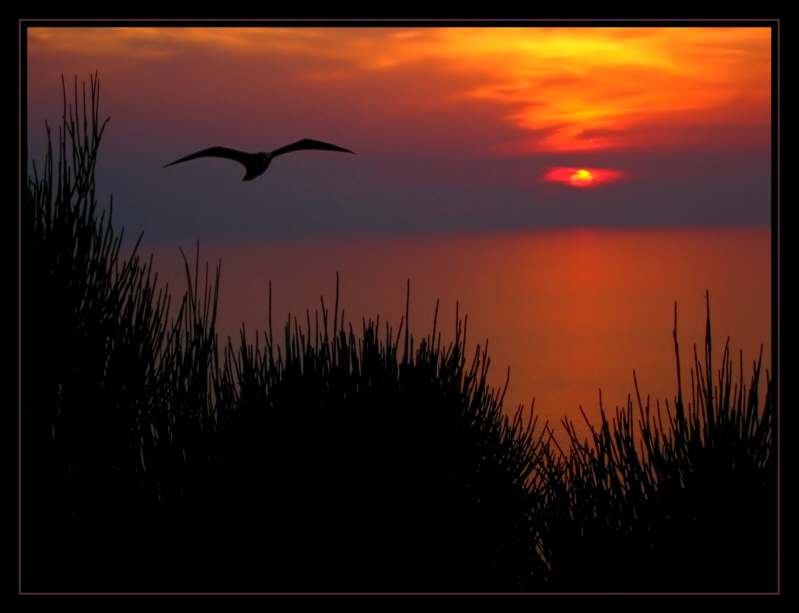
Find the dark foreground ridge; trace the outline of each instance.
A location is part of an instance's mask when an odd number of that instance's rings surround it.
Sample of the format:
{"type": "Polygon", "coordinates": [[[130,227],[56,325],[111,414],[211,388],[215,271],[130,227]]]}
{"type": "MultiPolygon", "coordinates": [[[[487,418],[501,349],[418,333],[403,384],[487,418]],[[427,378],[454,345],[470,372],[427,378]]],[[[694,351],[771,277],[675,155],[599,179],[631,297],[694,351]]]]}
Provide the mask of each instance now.
{"type": "Polygon", "coordinates": [[[89,105],[65,102],[57,164],[49,152],[40,177],[34,165],[22,206],[21,489],[21,591],[26,592],[465,592],[684,591],[773,592],[777,590],[777,526],[776,415],[768,372],[764,406],[758,406],[759,362],[746,390],[742,370],[734,387],[728,348],[715,384],[713,380],[709,314],[704,366],[695,354],[687,405],[679,382],[675,406],[652,410],[637,399],[598,426],[591,441],[578,442],[572,423],[563,420],[572,444],[564,450],[522,409],[510,420],[503,411],[502,394],[486,386],[488,356],[479,348],[470,360],[465,354],[465,324],[458,320],[454,342],[443,346],[434,320],[431,335],[416,343],[404,319],[397,330],[366,321],[356,333],[336,306],[286,323],[279,343],[269,320],[266,334],[218,346],[215,325],[219,273],[201,280],[198,249],[193,268],[186,259],[188,289],[173,312],[170,294],[134,249],[128,260],[121,257],[121,239],[106,216],[95,213],[94,166],[104,125],[98,122],[99,82],[93,77],[89,105]]]}

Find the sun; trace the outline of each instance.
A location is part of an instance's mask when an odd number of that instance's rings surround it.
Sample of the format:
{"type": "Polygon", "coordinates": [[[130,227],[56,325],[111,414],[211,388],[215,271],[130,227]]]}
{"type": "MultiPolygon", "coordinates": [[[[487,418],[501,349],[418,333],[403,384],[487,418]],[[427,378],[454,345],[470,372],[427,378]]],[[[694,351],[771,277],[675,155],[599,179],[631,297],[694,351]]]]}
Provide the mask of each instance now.
{"type": "Polygon", "coordinates": [[[570,180],[570,184],[578,187],[591,185],[594,179],[594,175],[587,170],[583,169],[579,169],[571,175],[570,180]]]}
{"type": "Polygon", "coordinates": [[[555,167],[549,169],[542,177],[543,181],[561,183],[573,187],[595,187],[609,182],[613,182],[627,176],[627,173],[617,170],[611,169],[576,167],[555,167]]]}

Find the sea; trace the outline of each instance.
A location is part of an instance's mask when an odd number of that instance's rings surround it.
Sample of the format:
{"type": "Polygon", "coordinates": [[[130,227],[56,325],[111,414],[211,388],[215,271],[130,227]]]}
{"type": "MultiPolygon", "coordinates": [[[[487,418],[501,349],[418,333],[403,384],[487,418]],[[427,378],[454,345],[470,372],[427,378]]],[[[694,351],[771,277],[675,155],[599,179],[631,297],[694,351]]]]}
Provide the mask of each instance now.
{"type": "Polygon", "coordinates": [[[772,300],[775,283],[771,227],[729,227],[612,229],[583,228],[483,234],[264,239],[259,241],[166,241],[141,244],[140,254],[152,258],[161,285],[167,282],[174,296],[186,290],[184,251],[193,271],[198,260],[202,284],[207,265],[210,283],[220,265],[220,284],[217,323],[220,344],[239,343],[243,328],[249,343],[269,328],[270,294],[272,327],[279,339],[288,320],[306,326],[324,306],[332,314],[337,298],[345,325],[359,335],[365,321],[379,321],[382,332],[389,325],[395,336],[408,306],[409,330],[416,340],[432,334],[434,319],[444,345],[454,340],[457,319],[466,322],[466,355],[485,350],[490,361],[488,380],[493,388],[505,391],[503,407],[510,416],[522,406],[525,415],[562,433],[562,419],[572,420],[582,437],[589,432],[586,421],[598,425],[601,406],[609,417],[632,398],[637,409],[636,379],[641,401],[662,410],[673,406],[678,387],[674,332],[676,327],[684,395],[689,394],[694,355],[705,361],[705,332],[709,309],[712,341],[711,366],[717,373],[727,343],[737,379],[742,364],[746,389],[762,350],[761,398],[765,392],[765,375],[772,372],[772,341],[776,333],[772,300]]]}

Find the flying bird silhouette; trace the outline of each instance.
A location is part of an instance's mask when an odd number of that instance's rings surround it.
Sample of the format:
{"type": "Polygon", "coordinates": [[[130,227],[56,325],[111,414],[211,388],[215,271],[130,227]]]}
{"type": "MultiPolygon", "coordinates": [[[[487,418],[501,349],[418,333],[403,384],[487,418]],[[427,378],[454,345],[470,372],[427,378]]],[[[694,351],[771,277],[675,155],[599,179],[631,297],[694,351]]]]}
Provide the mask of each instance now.
{"type": "Polygon", "coordinates": [[[269,166],[273,158],[291,152],[303,150],[318,150],[344,152],[354,154],[353,151],[325,142],[306,138],[280,148],[270,152],[249,153],[225,147],[218,146],[198,151],[165,165],[163,168],[188,161],[203,157],[216,157],[234,160],[245,166],[246,173],[242,180],[245,181],[252,180],[264,173],[269,166]]]}

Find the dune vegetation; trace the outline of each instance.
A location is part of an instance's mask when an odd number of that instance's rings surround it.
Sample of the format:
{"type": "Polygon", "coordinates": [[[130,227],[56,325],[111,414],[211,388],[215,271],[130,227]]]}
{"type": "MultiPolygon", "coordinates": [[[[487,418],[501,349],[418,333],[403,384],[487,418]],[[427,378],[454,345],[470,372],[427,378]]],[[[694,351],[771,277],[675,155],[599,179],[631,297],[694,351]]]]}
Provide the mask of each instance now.
{"type": "Polygon", "coordinates": [[[184,255],[188,290],[176,300],[135,246],[126,256],[109,210],[98,212],[93,175],[104,124],[99,119],[99,82],[96,75],[70,101],[64,88],[64,112],[54,152],[50,146],[41,169],[33,162],[21,203],[20,490],[20,583],[22,592],[769,592],[778,590],[777,415],[769,372],[762,407],[760,360],[745,387],[742,356],[736,379],[728,346],[715,379],[711,368],[710,307],[702,360],[695,348],[690,390],[683,399],[675,309],[676,397],[673,405],[651,407],[638,395],[592,428],[592,440],[580,441],[570,420],[562,420],[571,444],[562,449],[529,410],[507,415],[501,391],[487,386],[488,355],[479,349],[467,356],[465,323],[458,318],[454,341],[446,345],[434,319],[430,334],[419,340],[408,332],[407,318],[396,327],[367,320],[354,330],[337,304],[286,323],[275,336],[270,314],[265,333],[220,345],[214,328],[220,272],[184,255]]]}

